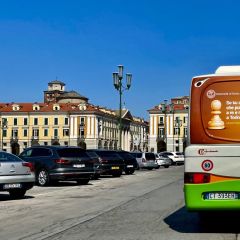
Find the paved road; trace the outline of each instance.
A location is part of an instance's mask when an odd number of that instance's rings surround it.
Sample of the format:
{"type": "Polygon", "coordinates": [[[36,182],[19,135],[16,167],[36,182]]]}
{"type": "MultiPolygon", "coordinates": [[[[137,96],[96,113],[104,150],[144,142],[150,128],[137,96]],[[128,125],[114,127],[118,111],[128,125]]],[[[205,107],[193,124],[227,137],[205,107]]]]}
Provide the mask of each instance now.
{"type": "Polygon", "coordinates": [[[200,225],[197,213],[187,213],[184,207],[183,188],[183,166],[178,166],[167,169],[162,169],[150,171],[138,171],[133,175],[124,175],[120,178],[111,178],[105,177],[100,180],[94,181],[85,186],[79,186],[72,183],[61,183],[56,186],[43,188],[35,187],[27,193],[27,198],[20,200],[10,200],[7,194],[0,194],[0,240],[9,240],[22,239],[27,240],[56,239],[79,240],[83,239],[96,240],[106,240],[115,239],[128,240],[175,239],[179,240],[196,239],[238,239],[238,233],[240,229],[233,221],[238,222],[239,216],[218,216],[212,220],[200,225]]]}

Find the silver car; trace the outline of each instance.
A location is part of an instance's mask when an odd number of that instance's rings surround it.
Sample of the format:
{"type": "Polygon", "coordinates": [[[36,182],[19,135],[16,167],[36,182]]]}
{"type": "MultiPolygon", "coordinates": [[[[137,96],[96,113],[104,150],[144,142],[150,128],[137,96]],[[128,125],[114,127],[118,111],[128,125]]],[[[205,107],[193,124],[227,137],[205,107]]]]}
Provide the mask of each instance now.
{"type": "Polygon", "coordinates": [[[166,168],[167,168],[172,165],[173,162],[172,159],[167,156],[167,155],[156,153],[155,156],[156,154],[156,159],[159,166],[159,167],[162,166],[166,168]]]}
{"type": "Polygon", "coordinates": [[[138,164],[138,168],[141,169],[141,168],[144,169],[152,170],[153,169],[158,169],[159,167],[156,160],[155,154],[151,152],[131,152],[131,156],[132,154],[136,159],[138,164]]]}
{"type": "Polygon", "coordinates": [[[33,165],[32,163],[24,162],[23,160],[16,156],[12,154],[2,151],[0,151],[0,191],[8,191],[10,195],[11,198],[21,198],[25,196],[26,191],[30,189],[34,186],[35,178],[33,165]]]}

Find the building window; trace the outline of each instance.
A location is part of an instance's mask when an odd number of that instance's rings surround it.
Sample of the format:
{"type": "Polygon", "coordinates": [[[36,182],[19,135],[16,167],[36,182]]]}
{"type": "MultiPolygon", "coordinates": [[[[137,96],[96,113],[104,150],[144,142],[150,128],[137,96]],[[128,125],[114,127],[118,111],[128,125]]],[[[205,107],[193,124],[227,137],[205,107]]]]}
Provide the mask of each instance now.
{"type": "Polygon", "coordinates": [[[7,130],[5,129],[4,128],[2,132],[3,136],[1,137],[7,137],[7,130]]]}
{"type": "Polygon", "coordinates": [[[81,117],[80,120],[80,124],[83,125],[84,125],[84,121],[85,121],[84,117],[81,117]]]}
{"type": "Polygon", "coordinates": [[[54,136],[55,138],[58,137],[58,129],[54,129],[54,136]]]}
{"type": "Polygon", "coordinates": [[[54,125],[58,125],[58,118],[54,118],[54,125]]]}
{"type": "Polygon", "coordinates": [[[24,118],[24,124],[25,126],[28,125],[28,118],[24,118]]]}
{"type": "Polygon", "coordinates": [[[44,145],[47,146],[48,144],[48,142],[44,142],[44,145]]]}
{"type": "Polygon", "coordinates": [[[161,115],[161,117],[159,117],[159,123],[160,125],[164,125],[164,119],[161,115]]]}
{"type": "Polygon", "coordinates": [[[44,137],[47,137],[48,135],[48,129],[44,129],[44,137]]]}
{"type": "Polygon", "coordinates": [[[163,128],[158,128],[158,136],[160,137],[164,137],[165,135],[165,129],[163,128]]]}
{"type": "Polygon", "coordinates": [[[185,126],[184,131],[184,135],[186,138],[187,134],[187,128],[185,126]]]}
{"type": "Polygon", "coordinates": [[[26,137],[28,136],[28,131],[29,130],[25,129],[23,131],[23,136],[26,137]]]}
{"type": "Polygon", "coordinates": [[[34,125],[38,125],[38,118],[34,118],[34,125]]]}
{"type": "Polygon", "coordinates": [[[68,118],[65,118],[65,123],[64,121],[65,125],[67,125],[69,124],[68,118]]]}
{"type": "Polygon", "coordinates": [[[48,125],[48,118],[44,118],[44,125],[48,125]]]}
{"type": "Polygon", "coordinates": [[[13,129],[12,132],[12,136],[13,138],[17,138],[18,136],[18,130],[17,129],[13,129]]]}
{"type": "Polygon", "coordinates": [[[33,129],[32,131],[32,135],[34,139],[39,137],[39,129],[33,129]]]}
{"type": "Polygon", "coordinates": [[[14,126],[18,125],[18,123],[17,118],[14,118],[14,126]]]}
{"type": "Polygon", "coordinates": [[[64,143],[65,146],[68,146],[68,142],[66,140],[64,143]]]}
{"type": "Polygon", "coordinates": [[[184,123],[186,123],[188,122],[188,117],[184,117],[184,121],[183,119],[184,123]]]}
{"type": "Polygon", "coordinates": [[[63,129],[63,136],[69,136],[69,129],[63,129]]]}
{"type": "Polygon", "coordinates": [[[180,135],[180,128],[175,127],[174,130],[174,135],[180,135]]]}

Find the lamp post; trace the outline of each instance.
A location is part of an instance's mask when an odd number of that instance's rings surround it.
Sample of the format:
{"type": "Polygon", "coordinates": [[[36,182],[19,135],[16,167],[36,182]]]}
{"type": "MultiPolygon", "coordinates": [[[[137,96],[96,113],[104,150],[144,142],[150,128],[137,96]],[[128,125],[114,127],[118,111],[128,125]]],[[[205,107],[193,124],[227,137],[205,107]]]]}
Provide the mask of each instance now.
{"type": "Polygon", "coordinates": [[[173,122],[172,120],[173,130],[173,153],[174,151],[174,103],[171,103],[170,106],[170,110],[173,116],[172,115],[173,122]]]}
{"type": "Polygon", "coordinates": [[[167,150],[167,125],[166,127],[167,123],[167,118],[166,120],[167,114],[167,100],[164,100],[164,103],[162,105],[162,112],[163,112],[165,117],[164,118],[164,131],[166,146],[166,152],[167,150]]]}
{"type": "Polygon", "coordinates": [[[178,117],[175,121],[175,125],[178,129],[178,151],[180,151],[180,145],[179,141],[180,135],[180,129],[182,125],[182,119],[181,121],[178,117]]]}
{"type": "Polygon", "coordinates": [[[115,88],[119,93],[119,149],[122,149],[122,138],[121,140],[122,134],[122,95],[124,90],[129,90],[130,86],[131,86],[132,74],[128,73],[126,75],[126,87],[122,85],[123,75],[123,65],[118,65],[118,72],[114,72],[113,75],[113,83],[115,88]]]}

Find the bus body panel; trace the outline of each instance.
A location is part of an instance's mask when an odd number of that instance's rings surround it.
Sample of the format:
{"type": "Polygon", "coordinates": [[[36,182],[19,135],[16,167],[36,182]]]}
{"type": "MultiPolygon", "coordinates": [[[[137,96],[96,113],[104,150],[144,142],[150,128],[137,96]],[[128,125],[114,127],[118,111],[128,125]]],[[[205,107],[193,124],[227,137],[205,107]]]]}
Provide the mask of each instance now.
{"type": "Polygon", "coordinates": [[[240,76],[222,76],[214,75],[210,77],[205,76],[201,77],[193,78],[191,87],[190,104],[190,144],[233,144],[240,143],[240,93],[240,76]]]}
{"type": "Polygon", "coordinates": [[[230,200],[225,199],[223,200],[212,200],[204,199],[205,193],[220,193],[233,192],[239,194],[240,198],[240,145],[218,145],[192,145],[188,146],[185,150],[185,174],[192,173],[206,173],[210,175],[209,183],[195,184],[197,183],[185,183],[184,186],[185,200],[186,208],[190,211],[215,210],[223,210],[240,209],[240,199],[238,200],[234,199],[230,200]],[[210,170],[203,165],[204,161],[211,161],[212,165],[210,170]]]}
{"type": "Polygon", "coordinates": [[[204,184],[185,184],[184,188],[185,198],[185,204],[188,211],[200,211],[223,210],[240,210],[240,200],[235,200],[237,199],[231,200],[208,200],[204,199],[204,194],[206,193],[217,192],[233,192],[240,193],[240,179],[237,179],[237,180],[217,182],[204,184]]]}
{"type": "Polygon", "coordinates": [[[215,74],[198,76],[192,79],[191,87],[188,132],[188,146],[185,150],[184,190],[186,207],[189,211],[231,210],[240,210],[240,66],[223,66],[218,69],[215,74]]]}
{"type": "Polygon", "coordinates": [[[205,172],[219,176],[226,177],[231,177],[240,178],[240,145],[216,145],[192,145],[188,146],[185,150],[185,172],[205,172]],[[209,160],[212,162],[212,167],[211,169],[204,167],[204,161],[209,160]]]}

